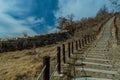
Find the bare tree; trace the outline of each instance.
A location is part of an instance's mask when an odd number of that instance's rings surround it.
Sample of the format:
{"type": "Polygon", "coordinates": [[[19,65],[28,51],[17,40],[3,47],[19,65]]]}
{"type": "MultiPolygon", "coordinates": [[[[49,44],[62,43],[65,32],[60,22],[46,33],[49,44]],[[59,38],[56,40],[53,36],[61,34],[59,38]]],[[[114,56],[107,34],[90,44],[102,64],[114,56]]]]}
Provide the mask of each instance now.
{"type": "Polygon", "coordinates": [[[108,8],[106,6],[105,4],[102,8],[101,7],[97,14],[97,16],[102,16],[108,14],[108,8]]]}
{"type": "Polygon", "coordinates": [[[57,28],[62,31],[67,30],[71,30],[71,28],[74,28],[69,25],[73,25],[74,21],[73,20],[73,14],[70,15],[68,15],[68,18],[63,17],[59,17],[58,22],[59,23],[57,28]]]}
{"type": "Polygon", "coordinates": [[[120,12],[120,0],[109,0],[111,3],[112,11],[115,12],[120,12]]]}
{"type": "Polygon", "coordinates": [[[69,15],[68,16],[69,24],[72,25],[74,16],[73,14],[69,15]]]}
{"type": "Polygon", "coordinates": [[[61,30],[62,30],[66,27],[67,19],[63,17],[59,17],[58,22],[59,23],[57,28],[61,30]]]}

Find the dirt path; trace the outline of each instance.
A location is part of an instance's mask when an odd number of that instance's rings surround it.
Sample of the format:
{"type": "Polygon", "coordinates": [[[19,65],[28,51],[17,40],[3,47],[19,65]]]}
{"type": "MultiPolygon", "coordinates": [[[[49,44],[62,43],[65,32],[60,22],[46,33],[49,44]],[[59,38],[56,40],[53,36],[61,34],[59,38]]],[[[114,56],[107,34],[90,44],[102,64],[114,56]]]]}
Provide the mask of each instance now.
{"type": "Polygon", "coordinates": [[[85,54],[76,54],[77,56],[77,64],[79,64],[79,66],[74,66],[74,74],[71,75],[73,76],[72,80],[119,80],[119,75],[115,68],[114,64],[113,63],[112,52],[113,51],[109,50],[110,45],[112,44],[111,41],[113,37],[112,36],[112,29],[114,17],[110,19],[103,27],[103,29],[97,38],[92,45],[90,45],[91,47],[87,49],[84,53],[85,54]]]}

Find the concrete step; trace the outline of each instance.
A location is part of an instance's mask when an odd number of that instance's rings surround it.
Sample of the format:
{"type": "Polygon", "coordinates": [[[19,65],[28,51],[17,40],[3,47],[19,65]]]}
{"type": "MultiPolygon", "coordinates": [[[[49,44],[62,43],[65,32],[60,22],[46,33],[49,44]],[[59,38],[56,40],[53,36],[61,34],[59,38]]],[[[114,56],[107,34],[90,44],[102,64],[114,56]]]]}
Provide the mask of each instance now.
{"type": "Polygon", "coordinates": [[[120,75],[115,71],[110,71],[98,69],[85,68],[76,68],[77,72],[78,71],[84,72],[82,71],[88,72],[92,72],[105,74],[112,75],[120,75]]]}
{"type": "Polygon", "coordinates": [[[83,53],[88,54],[97,54],[104,55],[106,53],[103,51],[98,51],[100,52],[94,51],[88,51],[83,53]]]}
{"type": "Polygon", "coordinates": [[[83,57],[94,58],[105,59],[105,56],[93,55],[83,55],[83,57]]]}
{"type": "Polygon", "coordinates": [[[102,53],[97,53],[87,52],[82,55],[84,55],[88,56],[86,55],[90,56],[89,55],[95,56],[99,56],[104,57],[105,56],[105,52],[104,54],[102,53]]]}
{"type": "MultiPolygon", "coordinates": [[[[108,79],[102,78],[98,78],[86,77],[76,77],[71,80],[114,80],[112,79],[108,79]]],[[[116,78],[116,80],[117,80],[117,79],[116,78]]]]}
{"type": "Polygon", "coordinates": [[[109,62],[111,61],[107,59],[103,59],[95,58],[79,58],[84,60],[87,59],[85,60],[90,60],[101,61],[105,62],[109,62]]]}
{"type": "Polygon", "coordinates": [[[103,64],[91,62],[81,62],[81,64],[85,64],[98,66],[109,67],[114,67],[112,65],[108,64],[103,64]]]}

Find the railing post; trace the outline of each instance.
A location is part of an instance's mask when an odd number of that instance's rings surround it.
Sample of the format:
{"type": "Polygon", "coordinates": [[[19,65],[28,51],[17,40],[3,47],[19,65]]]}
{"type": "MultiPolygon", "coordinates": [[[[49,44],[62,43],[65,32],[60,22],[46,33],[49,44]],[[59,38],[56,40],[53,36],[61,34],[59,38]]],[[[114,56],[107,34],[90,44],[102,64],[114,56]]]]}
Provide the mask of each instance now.
{"type": "Polygon", "coordinates": [[[86,44],[88,44],[89,43],[88,36],[87,34],[86,36],[86,44]]]}
{"type": "Polygon", "coordinates": [[[86,44],[88,44],[89,43],[88,36],[87,34],[86,36],[86,44]]]}
{"type": "Polygon", "coordinates": [[[74,52],[74,42],[72,42],[72,47],[71,45],[72,49],[72,55],[74,52]]]}
{"type": "Polygon", "coordinates": [[[93,39],[95,40],[95,33],[93,39]]]}
{"type": "Polygon", "coordinates": [[[87,44],[87,36],[86,35],[84,36],[85,44],[87,44]]]}
{"type": "Polygon", "coordinates": [[[63,58],[63,62],[66,63],[65,54],[65,44],[63,44],[62,47],[63,58]]]}
{"type": "Polygon", "coordinates": [[[90,40],[90,35],[88,35],[88,43],[92,42],[90,40]]]}
{"type": "Polygon", "coordinates": [[[43,80],[50,80],[50,57],[49,56],[45,56],[44,58],[43,56],[43,66],[47,66],[46,67],[43,74],[43,80]]]}
{"type": "Polygon", "coordinates": [[[92,37],[93,35],[91,33],[91,41],[93,41],[92,37]]]}
{"type": "Polygon", "coordinates": [[[97,34],[98,35],[95,31],[94,36],[94,41],[96,38],[97,34]]]}
{"type": "Polygon", "coordinates": [[[71,57],[70,52],[71,54],[70,49],[70,43],[68,43],[68,57],[70,58],[71,57]]]}
{"type": "Polygon", "coordinates": [[[81,41],[79,39],[79,47],[81,50],[81,41]]]}
{"type": "Polygon", "coordinates": [[[92,42],[94,39],[94,34],[92,34],[92,42]]]}
{"type": "Polygon", "coordinates": [[[57,61],[58,65],[57,70],[59,75],[61,72],[61,58],[60,54],[61,52],[61,48],[59,47],[57,47],[57,61]]]}
{"type": "Polygon", "coordinates": [[[78,41],[76,39],[76,50],[78,50],[78,41]]]}
{"type": "Polygon", "coordinates": [[[82,47],[84,47],[84,39],[82,39],[82,47]]]}
{"type": "Polygon", "coordinates": [[[92,42],[92,35],[90,35],[90,42],[92,42]]]}

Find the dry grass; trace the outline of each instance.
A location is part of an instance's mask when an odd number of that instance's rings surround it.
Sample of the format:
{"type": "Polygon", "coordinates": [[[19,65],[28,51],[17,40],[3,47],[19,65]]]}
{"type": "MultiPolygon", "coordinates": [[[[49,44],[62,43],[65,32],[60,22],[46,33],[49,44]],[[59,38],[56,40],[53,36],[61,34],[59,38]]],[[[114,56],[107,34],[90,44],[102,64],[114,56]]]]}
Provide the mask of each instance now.
{"type": "Polygon", "coordinates": [[[29,80],[34,80],[35,76],[36,78],[37,73],[39,73],[41,68],[42,68],[42,57],[46,55],[50,55],[53,56],[56,50],[56,46],[48,46],[46,47],[38,48],[30,50],[26,50],[13,52],[4,53],[0,54],[0,80],[13,80],[24,79],[22,80],[29,78],[31,79],[29,80]]]}
{"type": "MultiPolygon", "coordinates": [[[[51,63],[55,63],[53,62],[56,61],[57,46],[61,46],[61,43],[64,44],[62,43],[64,42],[60,42],[60,43],[47,46],[39,48],[37,48],[29,50],[26,49],[26,50],[12,52],[8,52],[2,53],[0,55],[0,80],[35,80],[35,79],[39,73],[40,73],[43,66],[42,67],[43,63],[42,65],[43,56],[48,56],[46,55],[50,56],[52,61],[54,61],[51,63]]],[[[71,39],[70,39],[65,42],[64,43],[66,45],[67,45],[70,40],[71,42],[71,39]]],[[[68,48],[67,47],[69,46],[66,46],[66,51],[66,53],[68,48]]]]}

